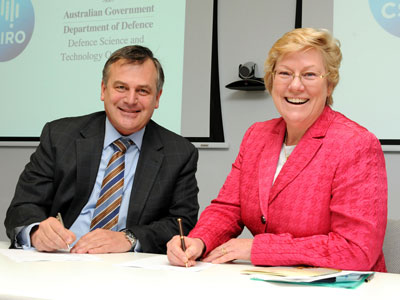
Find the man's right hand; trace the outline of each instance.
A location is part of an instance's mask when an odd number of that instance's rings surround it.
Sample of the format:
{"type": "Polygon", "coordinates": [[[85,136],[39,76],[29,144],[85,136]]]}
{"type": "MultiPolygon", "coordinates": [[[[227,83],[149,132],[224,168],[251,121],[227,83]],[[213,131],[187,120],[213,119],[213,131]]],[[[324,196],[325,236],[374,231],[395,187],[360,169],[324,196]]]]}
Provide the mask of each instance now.
{"type": "Polygon", "coordinates": [[[74,242],[76,238],[75,234],[71,231],[65,228],[55,217],[50,217],[43,221],[35,228],[33,228],[30,234],[32,247],[33,246],[39,251],[52,252],[61,249],[68,249],[70,244],[74,242]]]}

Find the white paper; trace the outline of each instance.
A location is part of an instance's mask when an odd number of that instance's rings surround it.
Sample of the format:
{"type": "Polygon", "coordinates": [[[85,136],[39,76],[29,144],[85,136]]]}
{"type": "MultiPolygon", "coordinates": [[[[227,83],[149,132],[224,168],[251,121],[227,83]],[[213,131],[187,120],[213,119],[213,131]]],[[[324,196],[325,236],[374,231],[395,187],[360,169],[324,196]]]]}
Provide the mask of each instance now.
{"type": "Polygon", "coordinates": [[[1,254],[16,262],[24,262],[47,261],[96,261],[101,260],[99,257],[88,254],[75,254],[67,252],[54,252],[50,253],[44,252],[40,252],[36,250],[9,249],[0,249],[0,254],[1,254]]]}
{"type": "Polygon", "coordinates": [[[129,267],[133,267],[149,269],[156,270],[169,270],[189,272],[196,272],[201,271],[210,267],[214,265],[210,263],[201,262],[197,261],[195,266],[187,268],[186,267],[174,266],[170,264],[166,255],[158,255],[156,256],[130,261],[119,264],[117,266],[129,267]]]}

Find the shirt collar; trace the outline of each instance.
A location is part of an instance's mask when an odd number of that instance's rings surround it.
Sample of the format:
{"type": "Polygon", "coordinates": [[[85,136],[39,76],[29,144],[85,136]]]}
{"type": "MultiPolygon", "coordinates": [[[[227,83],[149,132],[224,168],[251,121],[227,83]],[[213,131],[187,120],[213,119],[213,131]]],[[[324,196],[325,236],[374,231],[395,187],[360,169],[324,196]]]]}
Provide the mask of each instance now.
{"type": "MultiPolygon", "coordinates": [[[[105,135],[104,141],[103,150],[106,148],[116,140],[123,136],[116,130],[109,120],[107,116],[106,118],[105,135]]],[[[135,144],[138,148],[141,151],[141,147],[145,130],[146,126],[140,130],[131,134],[132,135],[124,136],[125,137],[129,137],[135,144]]]]}

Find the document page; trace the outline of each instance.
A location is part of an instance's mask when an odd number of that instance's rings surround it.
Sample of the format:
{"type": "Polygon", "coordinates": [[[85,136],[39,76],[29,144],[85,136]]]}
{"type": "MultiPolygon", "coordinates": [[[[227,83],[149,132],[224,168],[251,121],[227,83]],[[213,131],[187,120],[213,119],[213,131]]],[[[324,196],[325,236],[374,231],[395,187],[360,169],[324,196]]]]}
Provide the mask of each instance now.
{"type": "Polygon", "coordinates": [[[34,249],[30,250],[14,249],[0,249],[0,254],[3,255],[16,262],[24,262],[47,261],[95,261],[102,260],[98,257],[90,254],[75,254],[63,251],[49,253],[47,252],[40,252],[34,249]]]}
{"type": "Polygon", "coordinates": [[[156,270],[171,270],[189,272],[196,272],[201,271],[210,267],[214,265],[210,263],[198,262],[197,261],[195,266],[188,268],[178,266],[174,266],[170,264],[166,255],[159,255],[131,261],[118,264],[118,266],[142,268],[156,270]]]}

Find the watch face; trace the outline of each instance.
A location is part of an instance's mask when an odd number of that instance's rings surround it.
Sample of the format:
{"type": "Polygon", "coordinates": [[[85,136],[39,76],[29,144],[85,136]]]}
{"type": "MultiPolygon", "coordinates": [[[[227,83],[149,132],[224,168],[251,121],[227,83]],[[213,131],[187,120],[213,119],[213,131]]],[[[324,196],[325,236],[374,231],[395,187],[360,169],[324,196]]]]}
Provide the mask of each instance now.
{"type": "Polygon", "coordinates": [[[130,240],[134,240],[135,239],[132,233],[131,232],[127,232],[126,234],[127,236],[130,240]]]}
{"type": "Polygon", "coordinates": [[[137,240],[133,233],[130,231],[126,229],[127,230],[122,231],[124,232],[126,237],[130,242],[132,246],[132,249],[136,244],[137,240]]]}

